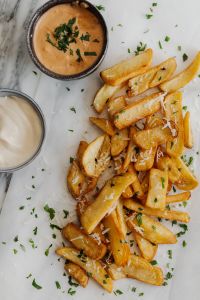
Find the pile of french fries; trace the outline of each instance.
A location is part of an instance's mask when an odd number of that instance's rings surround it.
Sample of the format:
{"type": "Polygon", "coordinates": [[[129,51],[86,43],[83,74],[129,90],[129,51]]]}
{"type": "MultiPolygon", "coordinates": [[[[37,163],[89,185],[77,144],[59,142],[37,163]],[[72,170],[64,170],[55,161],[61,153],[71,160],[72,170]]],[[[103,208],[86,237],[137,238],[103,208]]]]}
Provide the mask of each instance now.
{"type": "Polygon", "coordinates": [[[97,113],[104,113],[108,117],[89,117],[91,123],[98,127],[104,133],[91,142],[81,141],[78,148],[77,154],[69,169],[67,176],[68,189],[77,202],[77,214],[80,224],[69,223],[64,227],[62,232],[65,239],[70,242],[71,246],[57,249],[56,253],[67,260],[64,269],[85,288],[90,276],[107,291],[111,292],[113,288],[113,280],[128,277],[153,285],[162,285],[164,278],[162,269],[150,263],[155,257],[159,244],[173,244],[177,242],[176,235],[159,221],[163,218],[188,223],[190,218],[187,212],[168,209],[171,203],[186,201],[190,199],[192,189],[197,187],[198,181],[185,163],[181,158],[185,148],[193,148],[193,142],[189,111],[183,118],[182,107],[182,92],[178,90],[183,87],[196,76],[200,68],[200,51],[196,56],[192,63],[182,72],[174,76],[176,65],[176,59],[171,57],[157,66],[151,67],[153,50],[147,50],[104,71],[100,74],[104,84],[96,94],[93,105],[97,113]],[[101,189],[98,188],[99,179],[108,169],[112,169],[112,176],[106,181],[101,189]],[[135,253],[130,245],[128,237],[131,234],[139,252],[135,253]],[[170,193],[173,186],[182,191],[175,194],[170,193]],[[123,88],[125,90],[124,95],[116,96],[123,88]]]}

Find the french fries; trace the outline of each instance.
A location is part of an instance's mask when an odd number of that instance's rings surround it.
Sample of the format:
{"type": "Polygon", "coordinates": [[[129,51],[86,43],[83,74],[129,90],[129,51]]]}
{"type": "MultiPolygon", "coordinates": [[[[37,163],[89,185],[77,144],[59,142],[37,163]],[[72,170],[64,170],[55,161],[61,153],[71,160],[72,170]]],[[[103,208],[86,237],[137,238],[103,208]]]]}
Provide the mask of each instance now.
{"type": "Polygon", "coordinates": [[[153,167],[150,171],[149,182],[149,188],[147,198],[145,205],[148,207],[149,207],[157,209],[164,210],[166,205],[166,198],[168,183],[168,175],[166,171],[162,171],[157,169],[153,169],[153,167]]]}
{"type": "Polygon", "coordinates": [[[102,130],[107,134],[110,136],[113,136],[115,133],[115,128],[114,130],[112,123],[108,120],[103,118],[99,118],[91,117],[88,119],[95,125],[102,130]]]}
{"type": "Polygon", "coordinates": [[[74,198],[78,198],[81,194],[82,189],[85,182],[85,177],[81,171],[76,161],[75,160],[72,162],[67,175],[67,185],[70,192],[74,198]]]}
{"type": "Polygon", "coordinates": [[[141,253],[142,257],[148,261],[152,261],[156,254],[158,247],[158,245],[153,244],[147,240],[142,236],[135,231],[134,232],[134,236],[139,249],[141,253]]]}
{"type": "Polygon", "coordinates": [[[79,250],[83,250],[86,255],[93,259],[98,260],[102,258],[105,255],[106,251],[106,247],[103,243],[102,245],[100,238],[98,236],[98,240],[93,240],[95,239],[90,236],[89,236],[82,230],[76,225],[73,223],[68,223],[62,230],[62,232],[63,236],[79,250]]]}
{"type": "Polygon", "coordinates": [[[143,92],[152,87],[154,87],[169,79],[172,75],[174,72],[176,68],[176,62],[175,58],[170,58],[163,62],[159,65],[152,68],[148,70],[143,74],[137,76],[129,80],[128,85],[130,90],[129,91],[128,95],[131,96],[135,96],[143,92]]]}
{"type": "Polygon", "coordinates": [[[120,197],[122,193],[134,180],[135,176],[127,173],[121,176],[118,176],[114,177],[107,181],[107,182],[97,197],[94,202],[93,202],[87,207],[85,211],[81,217],[81,221],[82,225],[86,231],[86,232],[90,234],[99,223],[105,216],[108,213],[116,207],[117,203],[117,201],[120,197]]]}
{"type": "Polygon", "coordinates": [[[165,125],[163,125],[155,127],[151,129],[147,129],[139,131],[134,135],[134,141],[137,145],[143,149],[150,149],[157,146],[165,143],[169,141],[173,141],[174,137],[177,136],[177,130],[173,127],[170,125],[169,124],[170,127],[167,126],[167,124],[165,125]]]}
{"type": "Polygon", "coordinates": [[[87,176],[92,177],[99,177],[108,166],[110,161],[110,140],[108,136],[106,135],[102,135],[90,143],[87,147],[83,154],[82,159],[82,165],[87,176]]]}
{"type": "Polygon", "coordinates": [[[127,146],[128,144],[129,136],[127,128],[120,130],[115,133],[116,134],[111,137],[111,154],[112,156],[116,156],[120,154],[127,146]]]}
{"type": "Polygon", "coordinates": [[[72,276],[82,287],[86,287],[88,283],[89,278],[84,270],[79,266],[78,265],[71,262],[67,263],[66,263],[64,267],[65,269],[71,277],[72,276]]]}
{"type": "Polygon", "coordinates": [[[142,235],[142,237],[155,244],[173,244],[177,242],[176,236],[168,229],[163,225],[159,222],[144,214],[140,212],[136,216],[132,214],[133,218],[132,220],[130,216],[127,222],[128,227],[132,230],[137,232],[142,235]]]}
{"type": "Polygon", "coordinates": [[[162,271],[160,268],[153,266],[147,261],[143,258],[132,254],[127,265],[123,267],[123,271],[126,275],[127,277],[136,279],[143,282],[150,284],[159,286],[162,285],[164,280],[162,271]]]}
{"type": "Polygon", "coordinates": [[[159,86],[161,90],[162,90],[169,93],[172,92],[173,92],[183,87],[187,84],[198,74],[200,67],[200,52],[198,52],[192,63],[184,70],[176,75],[171,79],[163,83],[159,86]]]}
{"type": "Polygon", "coordinates": [[[184,123],[184,146],[187,148],[192,148],[193,146],[193,139],[191,126],[190,121],[190,113],[188,110],[185,115],[183,123],[184,123]]]}
{"type": "Polygon", "coordinates": [[[112,67],[101,72],[100,75],[103,81],[107,84],[114,86],[121,84],[126,81],[130,78],[136,76],[145,72],[148,67],[151,63],[152,59],[152,49],[147,49],[147,50],[136,56],[134,56],[117,64],[112,67]]]}
{"type": "Polygon", "coordinates": [[[162,218],[170,220],[174,220],[186,223],[188,223],[190,219],[188,213],[180,211],[170,210],[167,209],[163,211],[156,209],[149,208],[138,203],[132,199],[124,199],[123,202],[124,206],[131,210],[132,210],[138,213],[142,213],[149,216],[153,216],[155,217],[162,218]]]}
{"type": "Polygon", "coordinates": [[[153,50],[149,49],[100,73],[105,84],[96,94],[93,105],[96,111],[100,114],[105,108],[104,117],[89,117],[90,122],[105,133],[89,143],[81,141],[79,145],[76,157],[70,166],[67,178],[68,189],[77,201],[76,210],[81,227],[72,223],[66,224],[62,230],[63,236],[76,248],[66,247],[57,249],[57,254],[63,256],[67,261],[65,267],[66,271],[84,287],[88,284],[88,277],[92,277],[108,292],[112,291],[112,281],[127,277],[158,286],[163,284],[164,277],[161,269],[150,263],[155,257],[159,244],[175,244],[179,235],[174,233],[161,223],[161,219],[187,223],[191,220],[189,214],[184,211],[171,210],[170,204],[188,201],[191,196],[191,190],[197,187],[198,182],[190,167],[193,161],[192,156],[187,161],[187,156],[183,155],[184,147],[192,149],[193,143],[189,111],[183,119],[182,94],[178,89],[188,83],[197,73],[200,67],[200,51],[189,68],[170,79],[176,68],[176,62],[174,58],[170,58],[158,65],[150,68],[153,50]],[[183,191],[176,194],[172,193],[172,186],[175,193],[175,187],[183,191]],[[127,96],[137,96],[136,99],[131,99],[127,96]],[[138,95],[146,91],[145,96],[138,95]],[[155,87],[152,92],[147,90],[155,87]]]}
{"type": "Polygon", "coordinates": [[[140,100],[136,101],[129,105],[123,108],[118,112],[114,115],[114,124],[118,129],[122,129],[131,125],[135,122],[144,118],[154,113],[160,109],[161,108],[161,104],[160,103],[163,99],[165,94],[161,92],[158,92],[144,98],[140,100]]]}
{"type": "Polygon", "coordinates": [[[101,113],[106,105],[107,101],[113,97],[115,93],[117,93],[121,88],[121,86],[112,86],[105,84],[98,90],[98,91],[95,96],[94,100],[93,101],[93,105],[95,109],[98,113],[101,113]]]}
{"type": "Polygon", "coordinates": [[[74,248],[69,247],[65,247],[63,248],[59,248],[56,250],[56,254],[63,257],[63,258],[68,260],[78,265],[83,269],[98,283],[106,290],[109,292],[112,292],[113,287],[113,283],[112,280],[109,275],[102,266],[100,262],[96,260],[94,260],[88,257],[82,252],[74,248]]]}
{"type": "Polygon", "coordinates": [[[178,129],[178,132],[177,137],[174,138],[173,141],[169,141],[167,144],[167,154],[170,156],[177,157],[182,155],[184,148],[184,128],[183,124],[182,105],[182,93],[180,92],[176,92],[166,96],[164,104],[165,104],[165,113],[167,121],[168,122],[174,122],[174,123],[178,129]]]}
{"type": "Polygon", "coordinates": [[[127,243],[124,235],[119,225],[118,219],[117,216],[116,211],[113,211],[111,214],[104,219],[104,225],[108,230],[109,228],[108,234],[110,242],[110,248],[116,265],[119,266],[123,266],[127,264],[130,254],[130,249],[128,243],[127,243]]]}

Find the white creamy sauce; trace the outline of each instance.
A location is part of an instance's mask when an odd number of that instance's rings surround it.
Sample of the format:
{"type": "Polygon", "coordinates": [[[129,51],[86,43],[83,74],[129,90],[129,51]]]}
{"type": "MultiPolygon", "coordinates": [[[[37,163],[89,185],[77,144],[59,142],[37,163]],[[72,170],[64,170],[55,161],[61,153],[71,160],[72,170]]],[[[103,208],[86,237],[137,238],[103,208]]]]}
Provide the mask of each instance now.
{"type": "Polygon", "coordinates": [[[42,126],[39,117],[33,107],[26,101],[20,98],[12,96],[13,97],[0,97],[0,169],[12,168],[21,165],[33,156],[37,150],[41,140],[42,132],[42,126]]]}

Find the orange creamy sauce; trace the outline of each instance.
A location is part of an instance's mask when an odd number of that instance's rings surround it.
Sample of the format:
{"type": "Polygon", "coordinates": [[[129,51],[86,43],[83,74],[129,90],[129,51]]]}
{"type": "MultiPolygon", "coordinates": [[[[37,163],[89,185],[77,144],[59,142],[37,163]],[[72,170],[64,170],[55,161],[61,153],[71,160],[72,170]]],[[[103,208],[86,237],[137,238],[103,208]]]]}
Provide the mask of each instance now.
{"type": "Polygon", "coordinates": [[[77,74],[87,69],[95,63],[101,53],[102,49],[104,36],[102,27],[95,15],[94,15],[86,8],[69,4],[60,4],[62,5],[57,5],[51,8],[41,16],[36,24],[33,37],[33,43],[35,52],[38,59],[47,69],[61,75],[68,75],[77,74]],[[58,40],[56,40],[54,36],[55,32],[55,28],[65,23],[68,24],[68,21],[73,18],[77,18],[72,28],[77,28],[76,31],[79,31],[78,37],[76,37],[76,43],[70,43],[69,46],[65,52],[58,49],[46,40],[49,35],[51,41],[58,46],[58,40]],[[81,36],[89,35],[89,41],[81,40],[81,36]],[[81,61],[77,54],[77,49],[80,49],[81,61]],[[91,53],[92,51],[92,55],[87,55],[91,53]]]}

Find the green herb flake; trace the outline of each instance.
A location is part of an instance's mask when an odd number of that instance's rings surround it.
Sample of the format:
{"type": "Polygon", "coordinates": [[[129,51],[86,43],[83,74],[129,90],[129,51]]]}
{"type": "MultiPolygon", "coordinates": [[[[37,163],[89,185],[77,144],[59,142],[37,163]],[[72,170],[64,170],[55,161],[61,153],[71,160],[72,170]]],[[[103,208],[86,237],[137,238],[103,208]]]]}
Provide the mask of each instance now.
{"type": "Polygon", "coordinates": [[[87,31],[85,35],[83,34],[81,35],[80,40],[85,41],[89,41],[91,36],[87,31]]]}
{"type": "Polygon", "coordinates": [[[136,287],[132,287],[131,290],[132,292],[136,292],[136,287]]]}
{"type": "Polygon", "coordinates": [[[69,213],[69,211],[65,210],[63,210],[64,215],[64,219],[66,219],[68,217],[69,213]]]}
{"type": "Polygon", "coordinates": [[[84,56],[97,56],[97,53],[94,51],[88,52],[90,51],[85,51],[84,54],[84,56]]]}
{"type": "Polygon", "coordinates": [[[73,163],[74,159],[73,157],[70,157],[70,163],[73,163]]]}
{"type": "Polygon", "coordinates": [[[45,256],[48,256],[49,255],[49,251],[52,246],[52,244],[48,245],[50,246],[45,250],[45,256]]]}
{"type": "Polygon", "coordinates": [[[175,220],[172,221],[172,226],[177,224],[177,221],[175,220]]]}
{"type": "Polygon", "coordinates": [[[163,190],[165,187],[165,178],[161,177],[161,182],[163,190]]]}
{"type": "Polygon", "coordinates": [[[16,237],[12,240],[15,242],[18,242],[19,241],[18,236],[19,235],[15,236],[16,237]]]}
{"type": "Polygon", "coordinates": [[[68,289],[68,294],[72,296],[77,292],[71,288],[68,289]]]}
{"type": "Polygon", "coordinates": [[[36,283],[35,278],[34,278],[32,282],[32,286],[37,289],[40,290],[38,289],[42,289],[42,287],[38,284],[36,283]]]}
{"type": "Polygon", "coordinates": [[[183,106],[182,109],[186,111],[187,110],[187,106],[183,106]]]}
{"type": "Polygon", "coordinates": [[[99,43],[100,41],[97,39],[95,39],[91,42],[99,43]]]}
{"type": "Polygon", "coordinates": [[[32,72],[36,75],[37,75],[37,72],[33,70],[32,72]]]}
{"type": "Polygon", "coordinates": [[[188,161],[186,165],[189,166],[191,165],[193,161],[193,157],[190,156],[188,161]]]}
{"type": "Polygon", "coordinates": [[[144,293],[142,292],[138,294],[139,297],[144,295],[144,293]]]}
{"type": "Polygon", "coordinates": [[[73,281],[72,282],[72,278],[70,275],[68,278],[68,284],[71,286],[78,287],[79,285],[79,284],[73,281]]]}
{"type": "Polygon", "coordinates": [[[172,278],[174,276],[169,272],[167,272],[165,280],[166,279],[167,280],[172,278]]]}
{"type": "Polygon", "coordinates": [[[151,14],[146,14],[145,17],[146,15],[146,19],[150,19],[154,16],[151,14]]]}
{"type": "Polygon", "coordinates": [[[156,260],[152,260],[150,263],[152,264],[150,265],[157,265],[158,264],[156,260]]]}
{"type": "Polygon", "coordinates": [[[184,247],[188,246],[187,245],[186,241],[184,240],[183,239],[182,246],[184,247]]]}
{"type": "Polygon", "coordinates": [[[57,289],[61,289],[61,286],[59,282],[57,281],[55,281],[55,284],[57,289]]]}
{"type": "Polygon", "coordinates": [[[81,61],[83,61],[83,59],[81,55],[80,49],[78,47],[76,50],[77,57],[78,56],[77,60],[80,64],[81,61]]]}
{"type": "Polygon", "coordinates": [[[32,276],[31,272],[27,277],[26,275],[26,279],[28,279],[32,276]]]}
{"type": "Polygon", "coordinates": [[[128,48],[128,52],[130,55],[131,51],[130,48],[128,48]]]}
{"type": "Polygon", "coordinates": [[[181,51],[181,46],[179,46],[177,47],[178,51],[181,51]]]}
{"type": "Polygon", "coordinates": [[[124,293],[120,290],[118,289],[114,291],[114,293],[117,297],[117,295],[122,295],[124,293]]]}
{"type": "Polygon", "coordinates": [[[20,246],[21,250],[25,252],[26,250],[25,246],[22,244],[18,245],[20,246]]]}
{"type": "Polygon", "coordinates": [[[145,51],[147,47],[147,44],[145,44],[142,42],[140,42],[139,45],[138,44],[135,51],[135,55],[139,55],[140,53],[141,52],[145,51]]]}
{"type": "Polygon", "coordinates": [[[56,234],[53,233],[52,236],[53,239],[56,239],[56,234]]]}
{"type": "Polygon", "coordinates": [[[74,130],[70,129],[67,130],[70,132],[74,132],[74,130]]]}
{"type": "Polygon", "coordinates": [[[76,113],[76,109],[73,107],[71,107],[70,110],[75,113],[76,113]]]}
{"type": "Polygon", "coordinates": [[[38,247],[36,246],[34,241],[32,240],[34,239],[29,239],[29,243],[30,243],[32,248],[35,249],[38,247]]]}
{"type": "Polygon", "coordinates": [[[62,228],[55,224],[50,223],[50,228],[52,229],[56,229],[61,231],[62,229],[62,228]]]}
{"type": "Polygon", "coordinates": [[[15,249],[13,249],[13,253],[16,254],[17,254],[18,251],[15,249]]]}
{"type": "Polygon", "coordinates": [[[159,48],[162,49],[163,49],[162,45],[160,41],[158,41],[159,48]]]}
{"type": "Polygon", "coordinates": [[[52,208],[47,205],[49,204],[46,204],[43,208],[45,209],[43,210],[49,214],[49,216],[50,220],[54,219],[55,215],[55,210],[52,208]]]}
{"type": "Polygon", "coordinates": [[[96,5],[96,8],[100,11],[105,11],[105,7],[102,5],[96,5]]]}
{"type": "Polygon", "coordinates": [[[168,36],[165,37],[165,42],[169,42],[170,41],[170,37],[168,36]]]}
{"type": "Polygon", "coordinates": [[[142,224],[142,213],[138,213],[136,216],[136,218],[138,226],[141,226],[142,224]]]}
{"type": "Polygon", "coordinates": [[[188,56],[185,52],[182,57],[183,58],[183,62],[185,62],[188,58],[188,56]]]}
{"type": "Polygon", "coordinates": [[[168,250],[167,252],[168,254],[168,258],[171,259],[172,259],[172,250],[168,250]]]}
{"type": "Polygon", "coordinates": [[[27,197],[26,200],[31,200],[31,197],[27,197]]]}
{"type": "Polygon", "coordinates": [[[153,5],[151,6],[156,7],[157,5],[157,3],[155,2],[151,4],[153,5]]]}
{"type": "Polygon", "coordinates": [[[25,207],[26,206],[21,206],[20,205],[19,210],[23,210],[25,207]]]}

